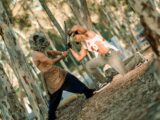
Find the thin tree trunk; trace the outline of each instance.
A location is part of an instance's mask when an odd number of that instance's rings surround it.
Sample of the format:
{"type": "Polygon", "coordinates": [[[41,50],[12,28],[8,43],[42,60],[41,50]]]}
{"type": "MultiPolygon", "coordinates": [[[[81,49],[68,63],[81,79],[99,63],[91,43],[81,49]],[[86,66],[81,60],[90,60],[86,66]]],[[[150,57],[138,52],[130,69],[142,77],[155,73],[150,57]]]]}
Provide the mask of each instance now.
{"type": "Polygon", "coordinates": [[[2,0],[2,2],[7,13],[10,21],[11,21],[12,24],[13,22],[13,16],[9,5],[11,1],[7,0],[2,0]]]}
{"type": "Polygon", "coordinates": [[[2,118],[5,120],[27,120],[27,114],[26,114],[27,112],[23,105],[22,105],[18,99],[18,97],[17,97],[15,92],[5,72],[1,63],[0,64],[0,99],[1,97],[0,102],[0,113],[2,114],[2,118]]]}
{"type": "MultiPolygon", "coordinates": [[[[45,28],[43,27],[38,19],[37,15],[34,13],[30,7],[31,2],[30,4],[29,4],[25,2],[27,5],[29,11],[30,11],[34,18],[37,22],[38,23],[39,29],[45,33],[45,28]]],[[[52,49],[55,50],[56,50],[55,45],[53,45],[53,43],[49,38],[48,34],[45,34],[50,42],[51,44],[52,49]]],[[[60,61],[60,62],[63,67],[67,70],[69,71],[68,67],[66,66],[63,60],[60,61]]],[[[63,43],[63,42],[60,41],[63,47],[65,47],[63,43]]]]}
{"type": "Polygon", "coordinates": [[[91,30],[94,30],[92,24],[88,8],[86,0],[79,0],[81,1],[73,0],[68,0],[69,5],[73,12],[73,13],[77,19],[80,25],[81,25],[91,30]]]}
{"type": "Polygon", "coordinates": [[[18,44],[16,38],[12,29],[11,26],[10,22],[6,13],[3,6],[2,2],[0,0],[0,10],[1,8],[0,17],[0,34],[2,37],[9,53],[11,60],[13,64],[12,65],[13,70],[19,81],[19,83],[24,89],[31,105],[32,107],[33,112],[38,120],[42,120],[46,119],[47,113],[47,106],[42,96],[42,92],[38,87],[36,82],[30,70],[23,53],[18,44]]]}
{"type": "Polygon", "coordinates": [[[83,20],[83,16],[78,3],[76,0],[67,0],[70,7],[77,20],[80,25],[85,26],[86,26],[84,21],[83,20]]]}
{"type": "Polygon", "coordinates": [[[99,10],[102,16],[104,16],[104,19],[106,19],[104,22],[108,24],[105,24],[105,28],[106,26],[111,32],[112,30],[112,35],[116,35],[116,36],[120,37],[119,33],[116,32],[115,29],[112,28],[114,28],[113,23],[113,22],[108,11],[106,12],[102,6],[100,9],[99,7],[99,10]]]}
{"type": "Polygon", "coordinates": [[[92,22],[90,16],[87,4],[86,0],[80,0],[81,4],[81,7],[83,12],[84,18],[83,16],[84,22],[85,22],[88,29],[93,30],[92,22]]]}
{"type": "Polygon", "coordinates": [[[63,30],[54,16],[48,7],[45,2],[45,0],[39,0],[39,1],[41,4],[46,13],[51,20],[52,22],[56,27],[60,34],[63,40],[64,38],[65,40],[65,34],[63,30]]]}
{"type": "MultiPolygon", "coordinates": [[[[65,41],[65,33],[61,27],[56,19],[48,7],[45,2],[45,0],[39,0],[43,8],[50,19],[51,21],[56,27],[60,34],[63,40],[65,41]]],[[[65,70],[69,71],[68,67],[67,67],[63,61],[60,61],[65,70]]],[[[62,46],[67,47],[63,45],[66,44],[62,41],[60,41],[62,45],[62,46]]],[[[55,51],[55,48],[52,44],[52,46],[54,49],[55,51]]]]}

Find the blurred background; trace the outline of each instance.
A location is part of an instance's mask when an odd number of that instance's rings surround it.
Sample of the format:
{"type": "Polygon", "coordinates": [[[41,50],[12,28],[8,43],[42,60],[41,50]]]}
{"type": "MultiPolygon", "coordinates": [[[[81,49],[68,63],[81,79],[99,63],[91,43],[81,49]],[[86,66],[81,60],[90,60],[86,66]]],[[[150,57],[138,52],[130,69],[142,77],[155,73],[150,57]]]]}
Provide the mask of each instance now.
{"type": "MultiPolygon", "coordinates": [[[[123,0],[0,0],[0,40],[0,72],[1,76],[0,81],[0,119],[5,120],[13,120],[32,119],[37,118],[42,120],[46,119],[48,99],[47,94],[40,71],[33,64],[31,56],[31,50],[28,42],[30,35],[37,31],[43,31],[51,43],[50,50],[66,51],[66,36],[64,22],[65,22],[69,30],[74,24],[79,24],[100,34],[109,42],[117,47],[121,51],[123,60],[127,59],[138,51],[145,54],[145,55],[151,52],[154,52],[154,59],[158,60],[159,52],[159,48],[158,48],[160,36],[160,20],[159,16],[160,12],[160,4],[159,0],[135,0],[131,1],[123,0]],[[18,112],[14,112],[16,108],[18,112]]],[[[81,62],[77,62],[70,53],[69,56],[58,64],[57,65],[72,73],[76,76],[89,87],[93,87],[94,83],[92,80],[92,75],[86,72],[85,67],[86,62],[94,57],[94,55],[90,54],[81,62]]],[[[64,92],[61,104],[62,106],[72,99],[77,97],[79,95],[72,94],[68,92],[64,92]]],[[[77,51],[80,50],[80,45],[70,42],[77,51]]],[[[153,68],[154,71],[160,68],[153,68]]],[[[103,67],[100,71],[103,73],[103,67]]],[[[159,79],[158,72],[157,74],[159,79]]]]}

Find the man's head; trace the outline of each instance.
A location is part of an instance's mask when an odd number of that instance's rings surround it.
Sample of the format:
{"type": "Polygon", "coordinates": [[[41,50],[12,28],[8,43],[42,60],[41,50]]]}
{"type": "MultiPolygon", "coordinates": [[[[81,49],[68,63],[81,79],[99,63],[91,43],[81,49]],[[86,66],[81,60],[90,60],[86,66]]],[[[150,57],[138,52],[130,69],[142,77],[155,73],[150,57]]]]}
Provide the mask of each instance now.
{"type": "Polygon", "coordinates": [[[76,35],[81,34],[77,31],[70,31],[69,30],[68,35],[74,37],[76,35]]]}
{"type": "Polygon", "coordinates": [[[69,30],[68,35],[74,38],[77,43],[78,41],[78,43],[84,40],[85,33],[88,31],[83,27],[79,25],[75,25],[69,30]]]}
{"type": "Polygon", "coordinates": [[[30,46],[32,50],[38,51],[42,51],[41,52],[45,50],[50,44],[45,35],[43,32],[35,32],[34,34],[30,36],[29,41],[30,46]]]}

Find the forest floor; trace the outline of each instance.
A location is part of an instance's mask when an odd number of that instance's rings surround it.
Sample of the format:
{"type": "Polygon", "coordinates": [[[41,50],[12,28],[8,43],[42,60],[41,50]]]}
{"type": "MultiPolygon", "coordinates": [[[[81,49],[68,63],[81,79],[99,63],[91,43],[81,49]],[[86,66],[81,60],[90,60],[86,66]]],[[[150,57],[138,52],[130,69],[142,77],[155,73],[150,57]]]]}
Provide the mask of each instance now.
{"type": "Polygon", "coordinates": [[[151,54],[146,54],[148,55],[144,55],[149,59],[149,62],[145,64],[142,64],[129,72],[124,76],[119,75],[115,76],[113,80],[109,86],[105,86],[101,91],[97,93],[91,98],[87,99],[83,96],[78,97],[78,98],[69,104],[63,107],[58,109],[57,116],[58,114],[58,120],[160,120],[160,87],[157,83],[157,81],[153,78],[153,74],[149,70],[149,66],[150,68],[153,61],[152,57],[153,58],[151,54]]]}

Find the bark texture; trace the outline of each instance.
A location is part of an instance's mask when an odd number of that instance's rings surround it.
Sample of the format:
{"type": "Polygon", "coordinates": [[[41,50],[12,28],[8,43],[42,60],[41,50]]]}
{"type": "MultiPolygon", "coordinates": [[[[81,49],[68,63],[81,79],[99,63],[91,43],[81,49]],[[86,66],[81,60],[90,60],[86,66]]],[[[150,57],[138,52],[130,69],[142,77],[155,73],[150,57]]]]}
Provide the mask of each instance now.
{"type": "Polygon", "coordinates": [[[27,116],[26,111],[24,107],[20,102],[18,99],[18,98],[10,82],[9,81],[9,80],[3,68],[2,64],[0,64],[0,99],[1,97],[0,102],[0,112],[2,115],[2,119],[7,120],[27,120],[27,116]]]}
{"type": "Polygon", "coordinates": [[[38,120],[42,120],[46,119],[47,113],[47,106],[45,101],[42,95],[43,92],[39,87],[32,73],[24,55],[18,43],[11,25],[7,14],[3,6],[2,2],[0,2],[0,10],[1,8],[0,15],[0,33],[9,53],[11,61],[12,61],[12,68],[19,81],[19,83],[24,89],[28,98],[32,109],[35,116],[38,120]]]}

